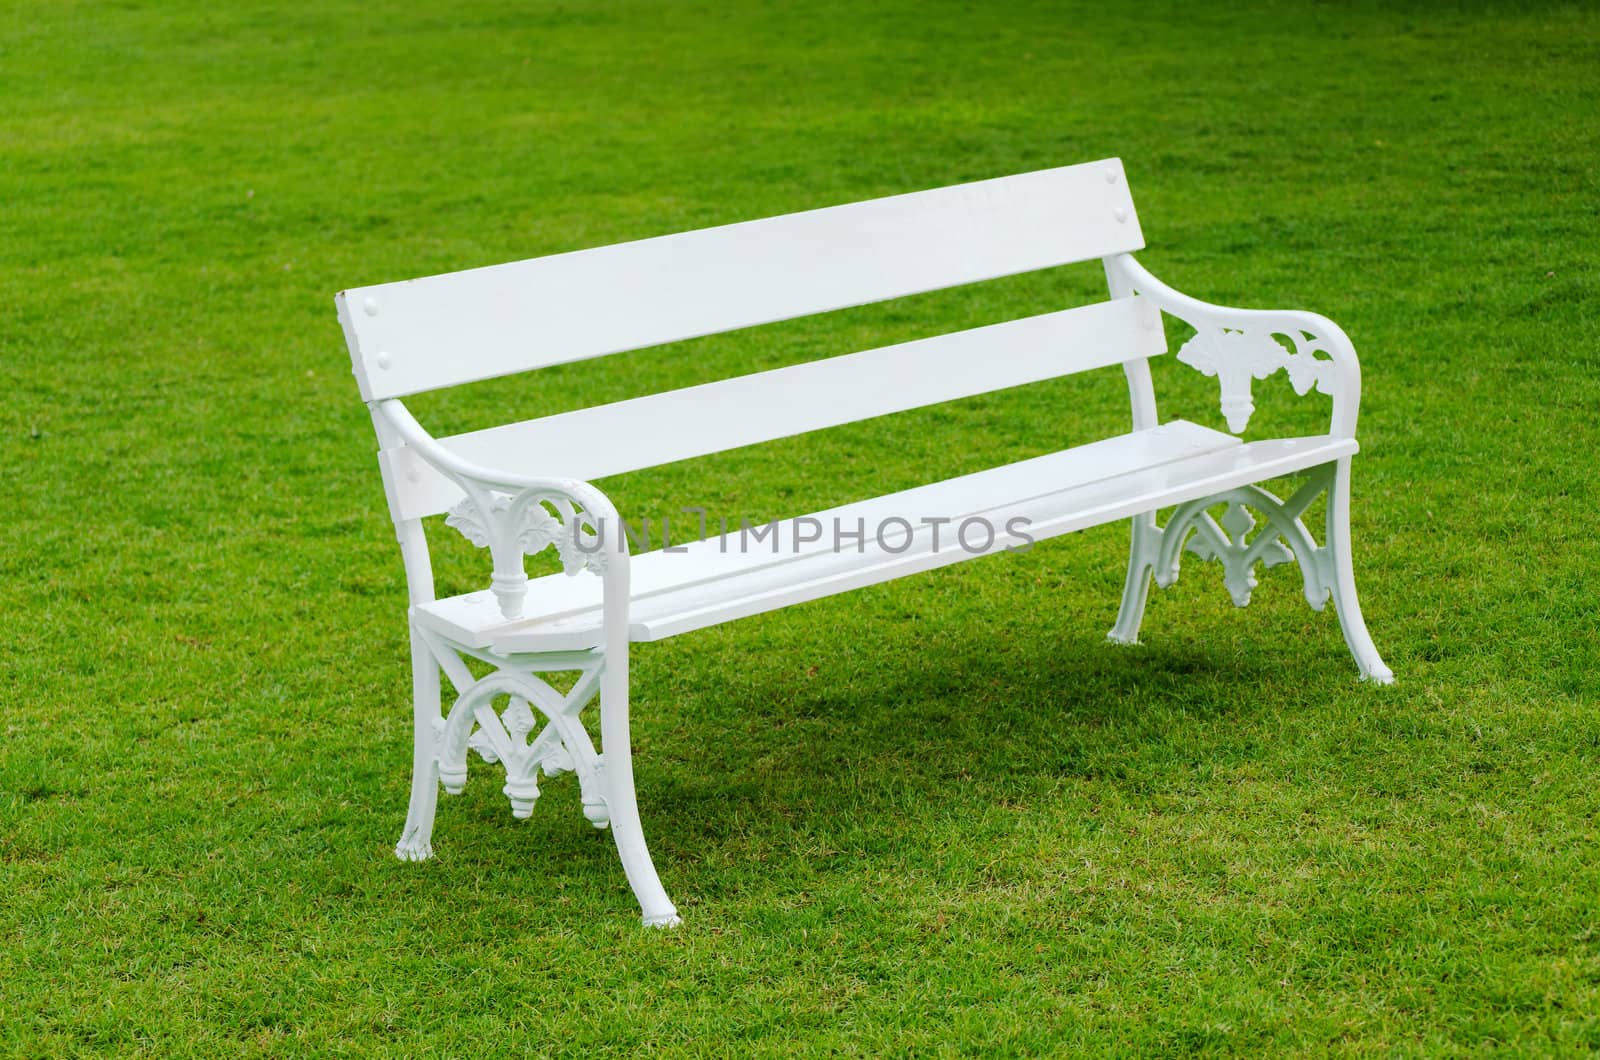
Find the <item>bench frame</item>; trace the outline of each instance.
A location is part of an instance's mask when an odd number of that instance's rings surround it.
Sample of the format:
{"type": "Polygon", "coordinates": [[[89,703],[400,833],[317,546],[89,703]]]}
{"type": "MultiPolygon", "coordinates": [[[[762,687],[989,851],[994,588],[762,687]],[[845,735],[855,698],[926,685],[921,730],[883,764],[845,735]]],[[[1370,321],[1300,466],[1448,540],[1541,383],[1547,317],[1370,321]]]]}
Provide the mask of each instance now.
{"type": "MultiPolygon", "coordinates": [[[[505,436],[490,432],[436,440],[404,407],[402,396],[442,386],[1089,258],[1102,258],[1112,301],[1145,312],[1164,351],[1156,309],[1195,329],[1177,358],[1219,381],[1222,412],[1233,434],[1245,431],[1253,409],[1251,383],[1284,370],[1300,395],[1314,388],[1333,398],[1329,433],[1311,440],[1315,463],[1290,467],[1305,483],[1284,500],[1248,480],[1180,502],[1162,526],[1154,509],[1133,514],[1129,568],[1111,641],[1135,644],[1151,587],[1172,584],[1184,551],[1220,562],[1234,604],[1248,605],[1257,567],[1299,561],[1307,602],[1319,611],[1330,598],[1363,680],[1393,681],[1367,632],[1356,596],[1349,532],[1350,479],[1361,379],[1354,347],[1336,324],[1314,313],[1236,309],[1201,302],[1164,285],[1130,256],[1143,245],[1118,159],[1110,160],[456,274],[342,292],[336,300],[358,379],[370,409],[409,588],[414,710],[413,782],[408,817],[395,853],[405,861],[430,858],[438,792],[463,789],[469,751],[506,767],[505,791],[516,817],[528,817],[539,794],[537,776],[576,772],[584,815],[597,828],[609,827],[646,924],[664,926],[680,921],[649,856],[637,807],[629,735],[629,649],[639,630],[630,630],[630,561],[620,515],[602,492],[582,479],[645,465],[632,449],[575,477],[541,473],[537,460],[511,459],[505,436]],[[554,639],[506,650],[441,631],[423,518],[449,509],[447,522],[492,554],[489,599],[509,629],[522,620],[530,588],[523,557],[553,546],[568,573],[599,577],[599,625],[590,638],[563,650],[554,639]],[[858,240],[857,254],[885,239],[922,240],[931,217],[955,225],[957,235],[910,248],[887,270],[872,261],[784,288],[785,269],[816,258],[818,243],[858,240]],[[626,281],[632,291],[667,288],[650,310],[618,319],[595,316],[589,289],[626,281]],[[705,286],[729,285],[741,296],[723,307],[662,269],[681,254],[705,286]],[[533,315],[514,302],[527,285],[554,284],[559,295],[533,315]],[[1301,517],[1324,491],[1327,497],[1324,543],[1316,542],[1301,517]],[[579,715],[599,697],[601,755],[579,715]],[[1043,250],[1031,230],[1045,220],[1071,226],[1043,250]],[[741,269],[740,253],[771,257],[776,276],[741,269]],[[545,678],[556,670],[579,674],[565,694],[545,678]],[[442,676],[454,687],[454,701],[441,712],[442,676]],[[468,659],[490,664],[488,676],[474,677],[468,659]],[[491,467],[476,456],[508,456],[491,467]]],[[[1160,428],[1146,345],[1118,359],[1127,376],[1135,432],[1160,428]]],[[[716,451],[690,441],[669,460],[716,451]]],[[[713,442],[722,449],[749,443],[731,435],[713,442]]],[[[946,399],[930,392],[900,408],[946,399]]],[[[603,415],[605,407],[567,416],[603,415]]]]}

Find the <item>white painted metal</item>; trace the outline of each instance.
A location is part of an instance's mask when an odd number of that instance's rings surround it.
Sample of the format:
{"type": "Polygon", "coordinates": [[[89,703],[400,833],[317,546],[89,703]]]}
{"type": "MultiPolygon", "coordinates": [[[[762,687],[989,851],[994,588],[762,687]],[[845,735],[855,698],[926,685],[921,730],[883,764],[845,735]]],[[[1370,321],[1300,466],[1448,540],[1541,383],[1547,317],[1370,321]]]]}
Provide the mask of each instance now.
{"type": "Polygon", "coordinates": [[[1346,455],[1335,463],[1333,482],[1328,487],[1326,522],[1326,547],[1331,556],[1332,575],[1330,587],[1336,610],[1347,644],[1355,658],[1363,678],[1379,684],[1391,684],[1394,680],[1393,672],[1383,661],[1365,624],[1356,591],[1349,525],[1351,458],[1346,455]]]}
{"type": "MultiPolygon", "coordinates": [[[[1259,533],[1245,555],[1239,551],[1240,542],[1198,509],[1179,510],[1164,530],[1157,527],[1153,509],[1133,518],[1132,549],[1121,609],[1108,638],[1119,643],[1136,643],[1153,573],[1158,586],[1167,584],[1177,573],[1174,539],[1181,541],[1198,526],[1204,529],[1200,554],[1222,559],[1236,604],[1248,603],[1255,562],[1269,558],[1268,543],[1282,541],[1306,573],[1308,599],[1325,588],[1333,597],[1345,638],[1363,678],[1381,684],[1393,683],[1393,673],[1381,658],[1364,623],[1356,593],[1348,529],[1350,456],[1347,452],[1327,464],[1338,473],[1312,477],[1317,487],[1286,515],[1276,497],[1262,490],[1212,498],[1227,502],[1244,532],[1244,503],[1267,515],[1269,533],[1259,533]],[[1326,545],[1315,550],[1297,517],[1320,491],[1328,493],[1326,545]],[[1308,565],[1316,563],[1315,583],[1308,565]]],[[[1179,350],[1178,359],[1219,380],[1222,411],[1231,431],[1243,433],[1254,409],[1251,382],[1284,370],[1297,393],[1304,394],[1314,387],[1332,398],[1329,437],[1353,439],[1358,416],[1361,379],[1356,351],[1341,327],[1322,316],[1304,311],[1249,310],[1210,304],[1177,291],[1160,281],[1128,254],[1109,257],[1105,267],[1114,293],[1142,295],[1191,326],[1196,334],[1179,350]]]]}
{"type": "Polygon", "coordinates": [[[1209,304],[1177,291],[1157,279],[1127,253],[1107,258],[1106,270],[1115,288],[1149,298],[1164,312],[1185,321],[1197,332],[1178,353],[1180,360],[1220,380],[1222,412],[1232,432],[1243,434],[1252,412],[1251,380],[1264,378],[1284,369],[1297,393],[1305,394],[1313,387],[1334,399],[1329,434],[1354,437],[1360,394],[1360,370],[1353,344],[1338,325],[1318,314],[1301,311],[1251,310],[1209,304]]]}
{"type": "MultiPolygon", "coordinates": [[[[1143,359],[1167,351],[1158,311],[1141,298],[1126,298],[772,370],[611,404],[440,439],[439,443],[465,460],[528,476],[556,474],[588,480],[778,439],[792,435],[1092,369],[1143,359]]],[[[416,451],[401,445],[381,455],[394,518],[402,520],[439,514],[460,500],[463,492],[416,451]]]]}
{"type": "MultiPolygon", "coordinates": [[[[604,794],[607,816],[623,868],[648,926],[670,926],[680,921],[675,907],[665,893],[649,855],[638,812],[632,769],[629,730],[627,621],[630,559],[624,542],[611,536],[597,539],[597,550],[586,555],[583,567],[601,578],[604,617],[601,645],[600,709],[602,746],[610,753],[596,759],[594,782],[604,794]]],[[[522,515],[530,505],[547,506],[570,541],[585,533],[586,526],[620,523],[614,507],[598,490],[578,480],[507,477],[462,461],[436,445],[398,402],[381,402],[374,408],[380,442],[393,437],[430,451],[435,467],[452,475],[477,511],[495,561],[492,585],[503,613],[519,612],[527,581],[523,565],[522,515]],[[497,490],[516,492],[514,502],[498,509],[493,502],[497,490]]],[[[444,746],[435,675],[432,683],[417,682],[413,800],[396,854],[404,860],[419,860],[431,855],[431,834],[444,746]],[[428,795],[419,799],[418,787],[431,787],[428,795]]],[[[442,668],[457,686],[458,701],[472,690],[469,674],[455,646],[423,637],[431,660],[426,665],[442,668]]],[[[543,669],[573,669],[571,654],[530,662],[490,657],[499,672],[519,676],[543,669]]],[[[402,546],[409,569],[423,545],[402,535],[402,546]]],[[[412,601],[415,608],[419,594],[413,589],[412,601]]]]}
{"type": "Polygon", "coordinates": [[[352,289],[338,296],[339,311],[364,400],[376,400],[934,290],[1140,249],[1144,243],[1119,159],[1104,160],[425,278],[352,289]]]}
{"type": "Polygon", "coordinates": [[[1367,632],[1356,597],[1349,534],[1349,481],[1360,380],[1354,349],[1338,327],[1313,314],[1229,309],[1197,301],[1161,283],[1124,252],[1142,245],[1119,164],[1114,160],[347,293],[338,302],[358,377],[371,409],[410,588],[415,703],[413,796],[398,856],[428,858],[439,787],[461,790],[468,749],[507,768],[506,792],[516,816],[528,816],[539,793],[537,774],[577,773],[585,817],[610,831],[647,925],[678,922],[651,861],[638,815],[628,738],[629,641],[650,641],[1131,516],[1134,542],[1114,640],[1135,641],[1151,583],[1170,584],[1183,550],[1220,561],[1236,604],[1247,604],[1259,566],[1297,560],[1312,607],[1331,599],[1364,679],[1392,681],[1367,632]],[[613,504],[585,479],[779,438],[804,431],[1121,362],[1133,407],[1130,434],[784,522],[755,545],[736,535],[631,557],[613,504]],[[395,397],[445,385],[1091,257],[1104,256],[1111,302],[438,440],[395,397]],[[1250,382],[1284,369],[1298,392],[1318,389],[1334,399],[1328,435],[1249,442],[1181,420],[1160,426],[1147,358],[1165,351],[1157,307],[1196,328],[1178,359],[1218,379],[1229,429],[1242,434],[1254,405],[1250,382]],[[420,518],[449,510],[446,522],[492,552],[489,589],[437,601],[420,518]],[[524,555],[555,547],[568,573],[528,581],[524,555]],[[1300,517],[1321,493],[1328,493],[1326,541],[1319,547],[1300,517]],[[1306,484],[1284,501],[1257,484],[1285,474],[1304,474],[1306,484]],[[602,755],[577,718],[599,692],[602,755]],[[578,670],[578,682],[563,696],[539,675],[578,670]],[[441,671],[457,691],[448,711],[441,704],[441,671]],[[474,679],[466,660],[489,662],[493,672],[474,679]],[[905,525],[892,546],[880,533],[897,519],[905,525]],[[1163,527],[1155,512],[1177,506],[1163,527]]]}
{"type": "MultiPolygon", "coordinates": [[[[1124,589],[1118,624],[1110,636],[1113,641],[1130,642],[1136,639],[1137,623],[1141,620],[1149,591],[1150,579],[1137,564],[1141,543],[1156,524],[1154,511],[1146,511],[1132,516],[1132,549],[1124,589]],[[1126,639],[1119,637],[1124,617],[1134,622],[1134,634],[1126,639]]],[[[1159,422],[1157,402],[1148,359],[1128,361],[1124,367],[1129,392],[1132,430],[1146,430],[1159,422]]],[[[1116,258],[1107,258],[1103,263],[1112,299],[1134,297],[1131,281],[1116,265],[1116,258]]]]}

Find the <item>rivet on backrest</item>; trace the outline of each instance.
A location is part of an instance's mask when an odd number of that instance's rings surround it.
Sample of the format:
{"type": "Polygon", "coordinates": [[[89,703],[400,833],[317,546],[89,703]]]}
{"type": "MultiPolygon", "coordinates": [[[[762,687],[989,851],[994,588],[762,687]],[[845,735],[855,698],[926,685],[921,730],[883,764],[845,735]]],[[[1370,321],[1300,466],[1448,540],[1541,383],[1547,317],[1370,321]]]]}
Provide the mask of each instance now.
{"type": "Polygon", "coordinates": [[[379,352],[375,358],[375,362],[378,368],[385,370],[389,369],[392,364],[392,359],[388,352],[379,352]]]}
{"type": "Polygon", "coordinates": [[[378,301],[374,298],[369,297],[364,300],[363,305],[364,312],[370,317],[374,317],[379,314],[380,307],[378,301]]]}
{"type": "Polygon", "coordinates": [[[1113,212],[1116,221],[1120,223],[1125,223],[1129,214],[1126,209],[1121,207],[1116,207],[1113,212]]]}

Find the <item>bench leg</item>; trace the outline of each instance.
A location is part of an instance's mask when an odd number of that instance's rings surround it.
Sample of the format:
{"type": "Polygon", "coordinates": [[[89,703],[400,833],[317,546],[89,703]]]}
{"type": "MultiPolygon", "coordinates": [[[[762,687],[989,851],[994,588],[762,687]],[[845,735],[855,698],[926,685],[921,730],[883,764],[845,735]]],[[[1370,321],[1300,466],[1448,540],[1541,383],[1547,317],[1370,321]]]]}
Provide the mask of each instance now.
{"type": "Polygon", "coordinates": [[[439,785],[437,771],[436,733],[441,717],[439,665],[418,633],[413,630],[411,637],[414,703],[414,751],[412,787],[406,825],[394,852],[401,860],[424,861],[432,855],[431,837],[437,805],[439,785]]]}
{"type": "Polygon", "coordinates": [[[631,761],[629,717],[627,657],[625,649],[608,657],[601,687],[601,731],[607,803],[613,836],[627,879],[641,908],[644,924],[653,927],[668,927],[682,923],[676,909],[664,890],[647,848],[637,805],[631,761]]]}
{"type": "Polygon", "coordinates": [[[1345,639],[1364,679],[1379,684],[1392,684],[1394,679],[1393,673],[1380,656],[1368,631],[1361,612],[1355,585],[1349,523],[1351,480],[1351,457],[1339,459],[1327,501],[1326,546],[1333,558],[1332,597],[1345,639]]]}
{"type": "Polygon", "coordinates": [[[1363,679],[1382,684],[1393,683],[1393,674],[1379,656],[1362,617],[1355,587],[1349,529],[1351,458],[1309,470],[1306,483],[1285,501],[1256,485],[1248,485],[1178,505],[1164,527],[1156,525],[1154,513],[1136,517],[1127,579],[1117,623],[1109,635],[1112,641],[1135,644],[1151,581],[1165,589],[1178,579],[1181,555],[1186,552],[1223,564],[1225,584],[1236,606],[1247,607],[1257,583],[1256,568],[1296,562],[1301,570],[1305,600],[1317,611],[1332,599],[1345,638],[1363,679]],[[1328,494],[1325,545],[1318,546],[1300,517],[1324,490],[1328,494]],[[1220,518],[1213,518],[1208,509],[1227,506],[1220,518]],[[1245,508],[1259,512],[1267,522],[1262,526],[1245,508]]]}
{"type": "Polygon", "coordinates": [[[1154,511],[1135,516],[1131,521],[1130,558],[1120,607],[1115,625],[1107,636],[1113,642],[1126,645],[1137,645],[1139,632],[1149,595],[1156,551],[1159,547],[1160,535],[1154,511]]]}
{"type": "Polygon", "coordinates": [[[458,794],[466,784],[469,750],[506,768],[507,782],[503,791],[510,798],[514,816],[528,818],[539,795],[536,776],[577,772],[585,817],[599,830],[610,826],[625,873],[648,926],[672,926],[681,922],[659,879],[644,840],[633,781],[628,710],[627,642],[600,660],[590,653],[550,654],[518,660],[500,659],[496,670],[477,680],[449,649],[414,631],[416,704],[414,776],[410,812],[396,855],[408,861],[431,857],[431,836],[440,786],[458,794]],[[578,716],[593,701],[597,685],[600,695],[602,753],[597,753],[578,716]],[[563,695],[539,677],[539,671],[582,670],[584,675],[563,695]],[[447,716],[440,714],[440,671],[442,666],[459,692],[447,716]],[[499,696],[510,702],[502,714],[493,707],[499,696]],[[536,707],[546,718],[542,729],[530,707],[536,707]]]}

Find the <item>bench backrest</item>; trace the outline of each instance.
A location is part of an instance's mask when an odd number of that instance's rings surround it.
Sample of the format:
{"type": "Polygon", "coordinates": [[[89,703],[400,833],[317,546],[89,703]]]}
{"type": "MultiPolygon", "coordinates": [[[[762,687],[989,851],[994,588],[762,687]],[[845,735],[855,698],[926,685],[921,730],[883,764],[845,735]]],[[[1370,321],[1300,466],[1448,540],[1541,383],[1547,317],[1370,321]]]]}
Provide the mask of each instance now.
{"type": "MultiPolygon", "coordinates": [[[[369,403],[484,379],[1142,249],[1143,240],[1119,159],[1089,163],[342,292],[337,304],[363,397],[369,403]]],[[[1122,299],[444,439],[451,448],[484,464],[522,473],[595,478],[1165,352],[1155,309],[1122,299]]],[[[460,497],[455,487],[401,447],[384,453],[385,475],[396,519],[437,514],[460,497]]]]}

